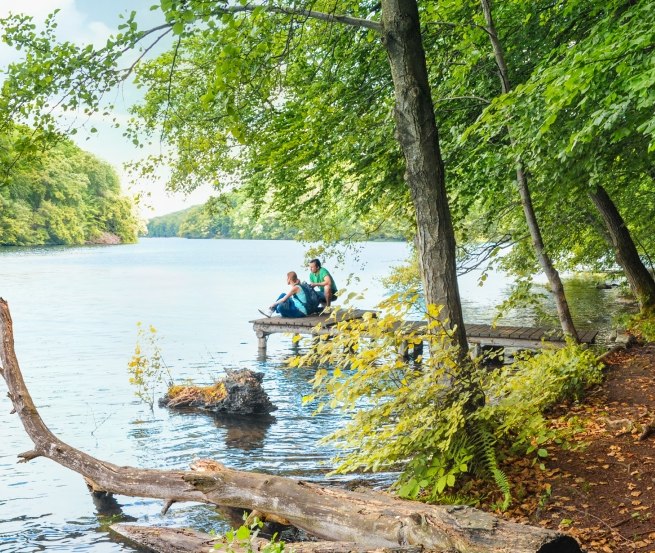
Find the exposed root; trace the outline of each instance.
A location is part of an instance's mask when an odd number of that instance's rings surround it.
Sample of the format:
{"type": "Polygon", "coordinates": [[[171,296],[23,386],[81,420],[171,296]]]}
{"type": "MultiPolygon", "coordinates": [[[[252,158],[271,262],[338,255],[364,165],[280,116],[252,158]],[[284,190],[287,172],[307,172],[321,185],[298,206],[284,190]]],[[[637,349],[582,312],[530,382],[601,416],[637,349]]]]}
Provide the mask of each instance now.
{"type": "Polygon", "coordinates": [[[645,440],[653,434],[655,433],[655,419],[653,419],[648,425],[647,424],[639,437],[640,442],[645,440]]]}

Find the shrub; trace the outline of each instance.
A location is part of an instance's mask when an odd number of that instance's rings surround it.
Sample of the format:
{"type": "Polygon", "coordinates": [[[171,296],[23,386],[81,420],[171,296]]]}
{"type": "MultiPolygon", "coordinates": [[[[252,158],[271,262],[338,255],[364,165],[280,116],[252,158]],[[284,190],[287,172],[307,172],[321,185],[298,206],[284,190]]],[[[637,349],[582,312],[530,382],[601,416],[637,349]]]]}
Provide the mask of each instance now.
{"type": "Polygon", "coordinates": [[[493,481],[504,494],[503,507],[510,505],[509,483],[499,467],[499,461],[510,452],[531,455],[538,459],[547,455],[546,444],[555,437],[548,429],[543,416],[544,411],[563,399],[578,398],[589,384],[600,381],[602,371],[591,353],[571,343],[561,350],[546,350],[536,355],[521,356],[514,364],[492,374],[476,360],[460,363],[458,350],[452,345],[451,333],[439,318],[440,308],[429,305],[421,326],[408,323],[405,318],[418,296],[411,294],[393,296],[381,304],[379,317],[368,312],[363,318],[338,323],[336,336],[320,336],[306,355],[292,359],[291,365],[315,365],[316,371],[313,380],[314,394],[305,401],[319,400],[318,411],[328,406],[348,411],[352,416],[350,422],[326,438],[343,451],[336,461],[336,472],[399,470],[400,474],[395,486],[401,496],[440,502],[459,492],[466,481],[475,476],[493,481]],[[402,357],[403,344],[418,344],[427,343],[426,354],[412,361],[402,357]]]}
{"type": "Polygon", "coordinates": [[[635,315],[629,319],[626,326],[629,331],[638,338],[646,342],[651,342],[655,341],[655,312],[650,310],[641,312],[635,315]]]}

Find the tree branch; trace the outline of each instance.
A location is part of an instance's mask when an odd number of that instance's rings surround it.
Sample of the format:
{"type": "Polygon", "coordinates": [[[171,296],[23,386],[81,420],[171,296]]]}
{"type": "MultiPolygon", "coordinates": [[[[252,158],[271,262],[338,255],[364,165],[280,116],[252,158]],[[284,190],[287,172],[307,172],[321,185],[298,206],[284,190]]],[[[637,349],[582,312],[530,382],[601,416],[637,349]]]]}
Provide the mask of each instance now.
{"type": "Polygon", "coordinates": [[[264,9],[264,11],[289,15],[297,15],[329,22],[334,22],[360,28],[366,28],[381,33],[383,29],[381,24],[375,21],[343,15],[339,15],[310,10],[269,6],[261,4],[248,4],[244,6],[229,6],[213,11],[214,14],[251,12],[258,8],[264,9]]]}

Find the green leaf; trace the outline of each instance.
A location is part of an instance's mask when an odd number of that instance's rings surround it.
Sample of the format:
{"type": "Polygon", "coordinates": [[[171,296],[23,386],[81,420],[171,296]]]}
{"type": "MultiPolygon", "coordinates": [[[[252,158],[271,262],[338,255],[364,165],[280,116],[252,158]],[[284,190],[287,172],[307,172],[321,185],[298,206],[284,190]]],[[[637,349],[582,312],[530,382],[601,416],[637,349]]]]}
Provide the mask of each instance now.
{"type": "Polygon", "coordinates": [[[250,529],[246,526],[241,525],[236,531],[236,540],[242,542],[248,540],[250,537],[251,533],[250,529]]]}

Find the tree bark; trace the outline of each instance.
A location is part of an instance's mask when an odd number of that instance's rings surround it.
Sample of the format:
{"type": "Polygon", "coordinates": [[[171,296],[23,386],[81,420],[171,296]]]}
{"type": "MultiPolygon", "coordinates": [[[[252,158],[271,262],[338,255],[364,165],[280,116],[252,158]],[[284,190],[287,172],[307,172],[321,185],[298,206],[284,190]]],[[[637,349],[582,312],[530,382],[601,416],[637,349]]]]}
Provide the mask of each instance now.
{"type": "Polygon", "coordinates": [[[6,383],[13,406],[34,446],[33,450],[18,455],[25,461],[40,457],[46,457],[83,475],[94,489],[123,495],[164,499],[168,503],[186,501],[200,502],[249,510],[255,509],[284,519],[319,538],[334,541],[354,542],[365,548],[394,547],[408,545],[419,545],[434,551],[469,553],[531,552],[578,553],[580,549],[576,541],[570,537],[550,530],[516,524],[465,506],[437,506],[396,499],[381,493],[362,493],[327,487],[276,476],[231,470],[214,461],[197,462],[195,471],[143,469],[118,465],[97,459],[59,440],[47,427],[41,418],[25,385],[14,350],[12,321],[7,303],[0,298],[1,374],[6,383]]]}
{"type": "MultiPolygon", "coordinates": [[[[109,528],[124,539],[150,551],[158,553],[206,553],[213,550],[215,544],[223,544],[222,550],[226,550],[225,545],[229,545],[229,550],[235,553],[248,553],[248,544],[229,544],[225,539],[188,529],[180,529],[164,527],[148,527],[124,524],[115,524],[109,528]]],[[[308,542],[284,543],[284,550],[296,553],[421,553],[424,549],[419,546],[402,546],[382,548],[367,548],[352,542],[308,542]]],[[[262,538],[256,538],[249,542],[253,552],[261,551],[271,542],[262,538]]]]}
{"type": "MultiPolygon", "coordinates": [[[[517,185],[525,217],[532,241],[533,247],[540,265],[547,277],[556,306],[561,327],[564,333],[578,341],[578,335],[574,325],[560,276],[545,248],[542,235],[532,201],[526,173],[522,161],[517,159],[517,185]]],[[[486,29],[490,39],[501,81],[502,92],[506,95],[511,89],[510,80],[502,46],[498,37],[493,19],[490,0],[480,0],[487,25],[486,29]]],[[[507,130],[511,145],[515,142],[512,137],[511,128],[507,125],[507,130]]]]}
{"type": "Polygon", "coordinates": [[[450,327],[454,329],[454,341],[460,347],[462,356],[468,351],[456,273],[456,246],[445,183],[445,176],[421,35],[418,10],[416,0],[382,0],[383,41],[388,56],[395,93],[395,110],[396,132],[406,163],[405,181],[410,191],[416,215],[416,244],[425,294],[426,304],[442,305],[441,319],[449,319],[450,327]]]}
{"type": "Polygon", "coordinates": [[[595,206],[600,213],[607,229],[611,243],[615,251],[616,260],[623,270],[633,293],[639,302],[642,311],[647,311],[655,309],[655,281],[643,263],[628,229],[616,206],[605,189],[601,186],[597,186],[594,190],[589,192],[589,196],[595,206]]]}

